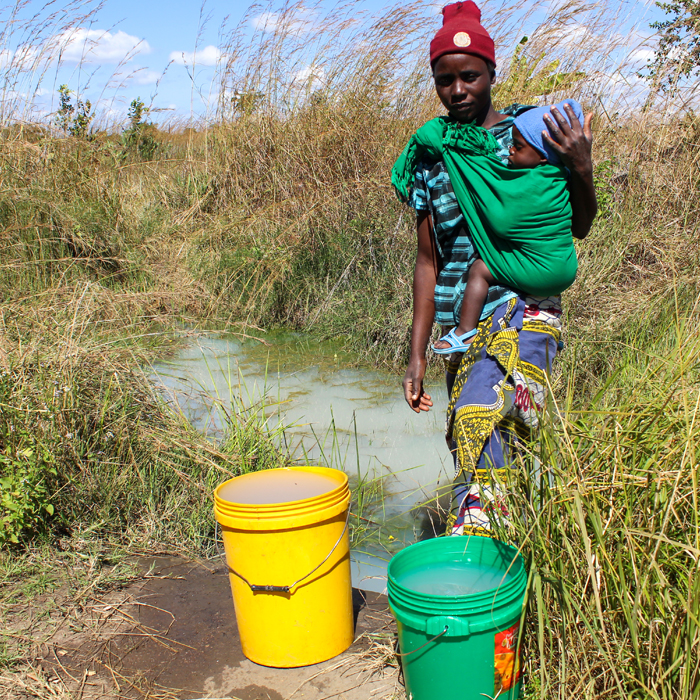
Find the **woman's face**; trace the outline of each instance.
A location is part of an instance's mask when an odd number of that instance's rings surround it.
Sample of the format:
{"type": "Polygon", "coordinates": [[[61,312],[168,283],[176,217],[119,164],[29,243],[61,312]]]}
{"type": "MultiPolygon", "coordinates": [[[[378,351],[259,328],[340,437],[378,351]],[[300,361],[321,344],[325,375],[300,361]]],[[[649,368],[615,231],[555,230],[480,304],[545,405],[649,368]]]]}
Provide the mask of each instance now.
{"type": "Polygon", "coordinates": [[[491,87],[495,79],[490,73],[486,62],[481,58],[467,54],[455,53],[441,56],[436,62],[433,68],[433,74],[436,90],[439,98],[451,116],[461,122],[471,122],[486,116],[491,105],[491,87]]]}

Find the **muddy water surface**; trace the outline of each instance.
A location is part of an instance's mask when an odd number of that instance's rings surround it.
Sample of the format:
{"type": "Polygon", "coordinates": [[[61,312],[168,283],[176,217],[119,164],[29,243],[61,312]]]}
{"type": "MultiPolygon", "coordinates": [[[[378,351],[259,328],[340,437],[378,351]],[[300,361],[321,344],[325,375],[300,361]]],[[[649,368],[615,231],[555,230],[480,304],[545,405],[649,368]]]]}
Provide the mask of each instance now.
{"type": "Polygon", "coordinates": [[[265,338],[268,345],[254,340],[205,336],[192,339],[171,361],[158,364],[154,368],[158,381],[197,429],[219,437],[225,428],[225,414],[245,406],[264,416],[270,429],[277,432],[280,444],[299,463],[316,463],[345,470],[350,476],[355,495],[352,523],[354,527],[353,584],[361,589],[384,591],[386,563],[393,552],[425,535],[426,518],[416,513],[415,505],[432,498],[449,483],[453,466],[443,438],[445,391],[442,386],[427,386],[436,408],[427,414],[415,415],[403,401],[400,377],[352,366],[352,359],[330,344],[319,344],[294,333],[265,338]]]}

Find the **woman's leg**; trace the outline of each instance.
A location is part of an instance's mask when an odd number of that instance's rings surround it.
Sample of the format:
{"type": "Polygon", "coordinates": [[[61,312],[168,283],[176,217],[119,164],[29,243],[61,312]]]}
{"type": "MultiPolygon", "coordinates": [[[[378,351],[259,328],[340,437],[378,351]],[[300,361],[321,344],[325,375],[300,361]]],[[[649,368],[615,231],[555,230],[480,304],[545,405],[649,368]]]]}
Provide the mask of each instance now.
{"type": "Polygon", "coordinates": [[[516,421],[523,430],[535,431],[546,399],[546,375],[556,354],[561,328],[559,303],[551,309],[546,308],[549,299],[527,307],[522,299],[512,301],[499,308],[491,318],[480,323],[489,325],[491,342],[479,335],[478,346],[472,346],[457,368],[451,366],[448,378],[450,397],[447,432],[448,443],[454,452],[456,468],[451,515],[448,525],[448,535],[479,531],[488,532],[490,520],[506,514],[501,510],[501,496],[507,482],[518,442],[512,427],[516,421]]]}
{"type": "MultiPolygon", "coordinates": [[[[497,282],[481,259],[476,259],[470,268],[466,287],[460,313],[460,322],[454,332],[456,336],[461,336],[477,327],[488,292],[489,287],[497,282]]],[[[435,349],[445,349],[450,347],[450,342],[440,340],[435,343],[435,349]]]]}
{"type": "Polygon", "coordinates": [[[501,483],[507,480],[507,473],[513,462],[514,436],[510,430],[501,427],[501,423],[511,409],[514,396],[506,381],[507,374],[503,365],[484,348],[479,350],[467,372],[461,366],[456,378],[458,396],[453,395],[451,443],[455,459],[455,476],[452,486],[451,515],[448,522],[448,534],[476,534],[488,532],[491,528],[491,518],[497,518],[502,499],[501,483]]]}
{"type": "Polygon", "coordinates": [[[449,520],[448,534],[456,535],[469,534],[485,534],[491,530],[493,519],[502,523],[508,520],[509,515],[505,507],[504,498],[509,481],[509,471],[515,458],[516,445],[517,439],[511,430],[503,430],[497,425],[486,441],[474,469],[458,471],[452,484],[451,516],[449,520]]]}

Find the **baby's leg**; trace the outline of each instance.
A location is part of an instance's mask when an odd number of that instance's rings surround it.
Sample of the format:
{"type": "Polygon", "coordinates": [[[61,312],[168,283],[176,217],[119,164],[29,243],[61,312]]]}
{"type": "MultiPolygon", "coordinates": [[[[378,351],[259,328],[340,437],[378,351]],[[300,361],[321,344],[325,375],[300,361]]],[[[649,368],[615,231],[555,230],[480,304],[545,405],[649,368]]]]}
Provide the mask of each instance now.
{"type": "Polygon", "coordinates": [[[495,279],[488,269],[483,260],[479,258],[471,266],[460,313],[460,322],[455,332],[458,336],[477,327],[488,292],[489,287],[495,283],[495,279]]]}
{"type": "MultiPolygon", "coordinates": [[[[456,336],[460,336],[476,328],[488,293],[488,288],[495,283],[495,279],[481,259],[476,259],[471,266],[460,313],[460,322],[454,332],[456,336]]],[[[451,346],[448,342],[440,340],[434,344],[436,349],[443,349],[451,346]]]]}

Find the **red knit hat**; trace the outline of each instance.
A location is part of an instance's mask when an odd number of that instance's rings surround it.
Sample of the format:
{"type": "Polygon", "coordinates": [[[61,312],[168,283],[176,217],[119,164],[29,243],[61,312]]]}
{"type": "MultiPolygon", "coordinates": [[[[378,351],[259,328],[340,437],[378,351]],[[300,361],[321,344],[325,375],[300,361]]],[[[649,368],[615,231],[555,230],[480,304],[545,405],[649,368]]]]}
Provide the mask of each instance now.
{"type": "Polygon", "coordinates": [[[495,57],[494,42],[484,27],[480,24],[481,12],[474,2],[468,0],[464,2],[458,2],[445,6],[442,11],[443,17],[443,26],[436,34],[430,44],[430,58],[431,66],[443,55],[453,53],[461,53],[474,55],[491,62],[495,65],[495,57]]]}

